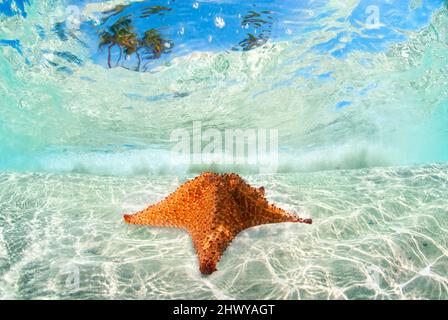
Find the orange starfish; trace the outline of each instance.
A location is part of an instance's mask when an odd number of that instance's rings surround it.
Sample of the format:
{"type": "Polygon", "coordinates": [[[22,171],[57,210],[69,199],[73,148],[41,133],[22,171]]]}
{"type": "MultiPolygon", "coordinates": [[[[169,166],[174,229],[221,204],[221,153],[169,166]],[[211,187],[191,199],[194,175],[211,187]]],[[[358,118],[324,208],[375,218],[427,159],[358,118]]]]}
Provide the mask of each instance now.
{"type": "Polygon", "coordinates": [[[174,227],[186,229],[190,234],[199,259],[200,271],[204,274],[210,274],[216,270],[216,265],[225,249],[237,234],[243,230],[251,227],[264,224],[286,222],[299,222],[311,224],[313,220],[298,218],[275,206],[268,203],[264,196],[264,187],[256,188],[252,187],[236,174],[226,174],[204,173],[199,176],[181,185],[176,191],[160,202],[132,215],[125,215],[124,220],[128,223],[133,224],[166,227],[174,227]]]}

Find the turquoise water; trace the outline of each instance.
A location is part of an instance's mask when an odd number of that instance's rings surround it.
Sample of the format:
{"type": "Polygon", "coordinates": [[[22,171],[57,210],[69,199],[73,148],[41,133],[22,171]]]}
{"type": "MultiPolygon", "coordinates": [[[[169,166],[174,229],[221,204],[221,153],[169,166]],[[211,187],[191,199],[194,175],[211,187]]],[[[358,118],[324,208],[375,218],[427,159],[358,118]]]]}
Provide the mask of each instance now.
{"type": "Polygon", "coordinates": [[[213,298],[346,299],[448,298],[448,203],[447,199],[448,161],[448,16],[444,1],[375,1],[375,7],[368,1],[248,1],[243,5],[235,1],[14,1],[2,1],[0,12],[0,298],[213,298]],[[182,182],[205,170],[236,171],[253,184],[266,186],[268,199],[291,211],[313,217],[313,226],[292,225],[262,226],[243,232],[226,252],[212,277],[201,277],[188,235],[176,230],[129,227],[123,224],[121,216],[161,199],[182,182]],[[173,151],[172,132],[177,129],[192,130],[193,122],[200,122],[203,128],[223,132],[229,128],[278,129],[278,167],[260,174],[258,164],[193,163],[173,151]],[[113,45],[109,37],[119,28],[128,41],[113,45]]]}

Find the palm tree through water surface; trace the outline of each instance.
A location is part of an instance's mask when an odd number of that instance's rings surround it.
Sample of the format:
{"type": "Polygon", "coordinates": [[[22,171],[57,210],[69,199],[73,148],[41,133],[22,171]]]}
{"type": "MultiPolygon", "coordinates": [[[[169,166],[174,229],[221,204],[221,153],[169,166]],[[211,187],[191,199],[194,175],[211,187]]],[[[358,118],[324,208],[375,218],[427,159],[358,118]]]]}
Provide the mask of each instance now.
{"type": "MultiPolygon", "coordinates": [[[[142,56],[139,51],[142,51],[144,60],[151,60],[160,58],[162,54],[170,52],[174,46],[174,42],[170,40],[164,39],[158,30],[153,28],[145,31],[140,39],[132,25],[132,21],[127,15],[119,19],[105,30],[102,30],[99,35],[100,38],[99,43],[100,48],[107,46],[108,50],[107,57],[107,66],[112,69],[112,50],[116,45],[119,49],[119,56],[115,65],[120,67],[123,54],[129,59],[135,53],[138,62],[135,71],[141,71],[142,56]]],[[[162,11],[168,11],[172,9],[155,5],[155,7],[146,8],[141,16],[147,18],[152,15],[158,14],[162,11]]],[[[127,6],[121,5],[109,11],[110,15],[103,19],[104,23],[110,18],[122,12],[127,6]]],[[[145,65],[145,70],[147,67],[148,61],[145,65]]]]}

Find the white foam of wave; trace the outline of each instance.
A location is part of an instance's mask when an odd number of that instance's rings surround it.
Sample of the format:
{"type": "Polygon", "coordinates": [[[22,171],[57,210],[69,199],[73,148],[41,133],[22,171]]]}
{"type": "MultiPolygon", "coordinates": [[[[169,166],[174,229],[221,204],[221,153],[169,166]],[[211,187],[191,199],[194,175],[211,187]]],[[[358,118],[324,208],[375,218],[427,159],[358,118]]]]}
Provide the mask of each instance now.
{"type": "MultiPolygon", "coordinates": [[[[31,167],[27,166],[26,170],[42,170],[48,172],[55,172],[90,173],[98,175],[116,175],[121,176],[183,174],[210,171],[248,173],[284,173],[317,171],[324,170],[355,169],[394,165],[403,163],[397,151],[379,145],[375,146],[365,143],[353,143],[337,146],[321,147],[317,149],[294,151],[283,150],[267,161],[259,162],[255,158],[253,164],[249,163],[248,159],[243,159],[239,162],[235,161],[229,164],[225,164],[213,162],[214,155],[206,154],[202,155],[203,162],[194,163],[192,157],[173,152],[169,150],[153,149],[138,149],[119,152],[109,152],[103,151],[50,153],[41,155],[36,157],[31,167]]],[[[224,159],[225,155],[220,156],[224,159]]]]}

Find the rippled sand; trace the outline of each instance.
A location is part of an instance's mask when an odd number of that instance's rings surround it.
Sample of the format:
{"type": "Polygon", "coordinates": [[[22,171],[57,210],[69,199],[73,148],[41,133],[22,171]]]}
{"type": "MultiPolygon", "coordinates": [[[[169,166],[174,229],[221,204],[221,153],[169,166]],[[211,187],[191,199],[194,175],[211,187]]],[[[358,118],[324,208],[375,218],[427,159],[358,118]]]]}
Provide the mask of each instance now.
{"type": "Polygon", "coordinates": [[[410,168],[395,168],[280,175],[244,176],[251,184],[265,186],[268,198],[284,208],[313,217],[314,225],[292,224],[265,225],[246,230],[238,236],[224,254],[216,272],[210,276],[201,276],[189,236],[181,230],[130,226],[123,223],[122,214],[142,208],[148,204],[161,199],[186,179],[171,176],[127,178],[69,175],[0,173],[0,298],[21,298],[25,299],[58,298],[168,299],[172,298],[317,299],[396,299],[401,298],[448,299],[448,166],[427,166],[410,168]]]}

